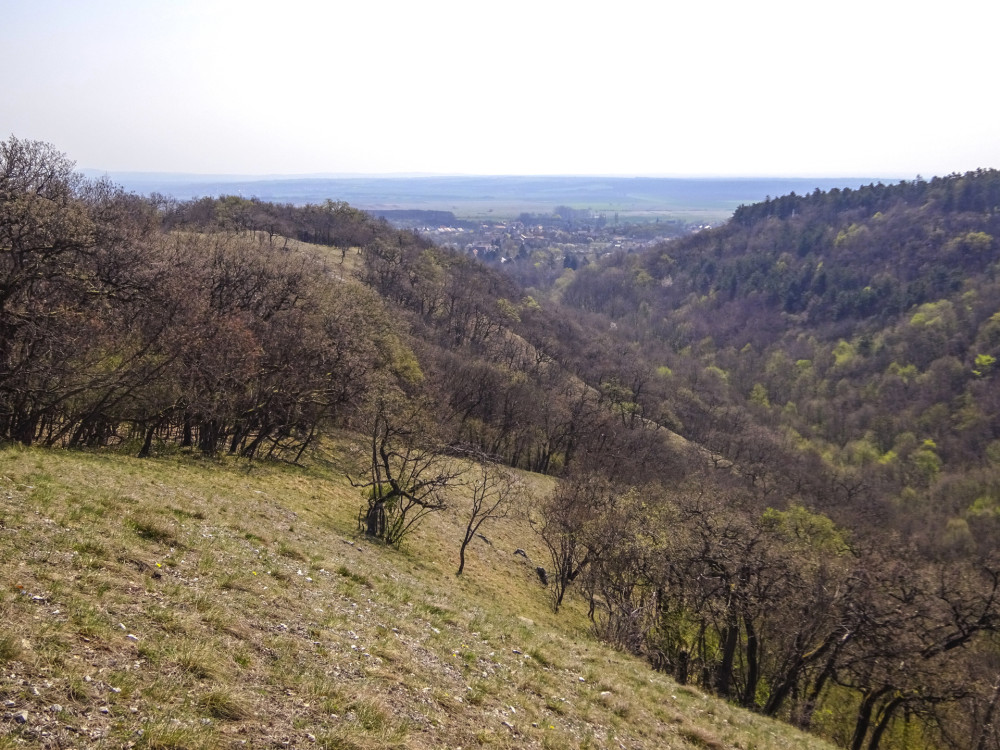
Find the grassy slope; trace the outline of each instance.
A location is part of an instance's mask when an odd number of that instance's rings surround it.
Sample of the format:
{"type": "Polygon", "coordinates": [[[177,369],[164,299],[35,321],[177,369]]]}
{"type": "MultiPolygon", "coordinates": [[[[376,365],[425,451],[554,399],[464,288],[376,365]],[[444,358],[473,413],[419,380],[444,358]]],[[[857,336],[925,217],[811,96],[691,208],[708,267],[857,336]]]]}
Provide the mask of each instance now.
{"type": "MultiPolygon", "coordinates": [[[[463,578],[454,577],[461,520],[458,511],[431,516],[401,552],[370,545],[355,531],[359,495],[343,478],[357,452],[344,442],[335,462],[309,468],[207,461],[187,454],[142,461],[118,455],[15,449],[0,452],[0,746],[199,748],[223,747],[428,748],[438,747],[819,748],[828,747],[783,725],[737,710],[652,672],[641,662],[595,643],[578,602],[554,616],[532,566],[511,553],[519,546],[543,566],[543,553],[525,522],[513,518],[482,529],[493,545],[476,540],[463,578]]],[[[548,480],[531,477],[540,493],[548,480]]]]}

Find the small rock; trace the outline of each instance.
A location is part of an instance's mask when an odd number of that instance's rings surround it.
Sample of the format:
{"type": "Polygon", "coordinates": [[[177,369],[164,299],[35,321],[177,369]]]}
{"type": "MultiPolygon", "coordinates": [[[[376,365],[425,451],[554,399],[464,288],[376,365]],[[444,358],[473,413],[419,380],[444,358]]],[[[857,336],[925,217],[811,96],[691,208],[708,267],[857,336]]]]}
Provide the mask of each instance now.
{"type": "Polygon", "coordinates": [[[99,708],[99,712],[106,715],[111,713],[110,712],[110,708],[107,706],[103,706],[99,708]]]}
{"type": "Polygon", "coordinates": [[[29,716],[28,712],[26,710],[22,710],[22,711],[15,713],[13,717],[14,721],[19,724],[23,724],[27,723],[29,716]]]}
{"type": "Polygon", "coordinates": [[[139,641],[139,637],[137,635],[129,633],[126,637],[128,640],[135,641],[135,642],[139,641]]]}
{"type": "Polygon", "coordinates": [[[515,550],[514,555],[517,556],[521,556],[525,558],[526,559],[528,559],[528,556],[526,552],[522,549],[519,548],[515,550]]]}
{"type": "Polygon", "coordinates": [[[49,711],[53,713],[61,713],[63,710],[63,706],[60,704],[53,704],[49,707],[49,711]]]}
{"type": "Polygon", "coordinates": [[[514,726],[510,723],[506,721],[502,721],[502,725],[506,727],[512,731],[514,730],[514,726]]]}

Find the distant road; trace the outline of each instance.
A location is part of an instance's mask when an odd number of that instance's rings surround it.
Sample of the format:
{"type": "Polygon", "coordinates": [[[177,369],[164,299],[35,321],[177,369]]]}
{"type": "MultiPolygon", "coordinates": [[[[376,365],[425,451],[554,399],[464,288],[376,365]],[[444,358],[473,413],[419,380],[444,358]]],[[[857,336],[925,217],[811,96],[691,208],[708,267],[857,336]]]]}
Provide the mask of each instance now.
{"type": "MultiPolygon", "coordinates": [[[[548,212],[558,205],[627,214],[668,214],[724,218],[739,206],[795,192],[800,194],[835,188],[853,188],[881,181],[877,178],[658,178],[650,177],[548,176],[334,177],[276,177],[258,178],[172,174],[106,173],[112,181],[140,194],[159,193],[181,200],[230,194],[272,202],[297,204],[320,203],[326,200],[343,201],[362,209],[411,209],[451,211],[459,216],[516,215],[521,212],[548,212]]],[[[105,174],[92,170],[84,170],[90,177],[105,174]]]]}

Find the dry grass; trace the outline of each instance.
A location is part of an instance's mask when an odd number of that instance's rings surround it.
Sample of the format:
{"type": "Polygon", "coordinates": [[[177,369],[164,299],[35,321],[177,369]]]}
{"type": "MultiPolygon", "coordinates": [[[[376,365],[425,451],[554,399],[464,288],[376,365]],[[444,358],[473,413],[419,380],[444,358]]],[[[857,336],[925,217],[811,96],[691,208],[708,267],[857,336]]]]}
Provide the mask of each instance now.
{"type": "MultiPolygon", "coordinates": [[[[453,747],[825,748],[822,742],[676,685],[643,664],[592,641],[583,608],[573,601],[555,616],[533,569],[546,560],[524,521],[512,518],[482,528],[492,545],[478,540],[471,546],[465,575],[454,576],[462,524],[460,511],[432,516],[400,552],[374,545],[357,535],[355,523],[360,497],[342,478],[353,454],[346,442],[328,455],[334,463],[308,468],[208,461],[188,454],[142,460],[112,455],[18,449],[0,450],[0,702],[0,747],[217,748],[221,747],[420,748],[453,747]],[[524,548],[533,562],[512,554],[524,548]]],[[[528,477],[539,493],[547,488],[546,478],[528,477]]]]}

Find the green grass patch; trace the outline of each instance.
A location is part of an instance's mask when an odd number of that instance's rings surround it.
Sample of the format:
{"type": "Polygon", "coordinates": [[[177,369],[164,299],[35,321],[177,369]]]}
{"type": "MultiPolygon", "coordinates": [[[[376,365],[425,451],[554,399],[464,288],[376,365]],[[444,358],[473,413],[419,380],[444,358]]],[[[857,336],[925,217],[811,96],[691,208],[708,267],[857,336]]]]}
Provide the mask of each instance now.
{"type": "Polygon", "coordinates": [[[369,579],[365,576],[354,572],[342,564],[336,571],[339,576],[346,578],[366,588],[372,589],[373,587],[369,579]]]}
{"type": "Polygon", "coordinates": [[[19,657],[21,653],[21,646],[13,635],[4,635],[0,637],[0,663],[11,661],[19,657]]]}

